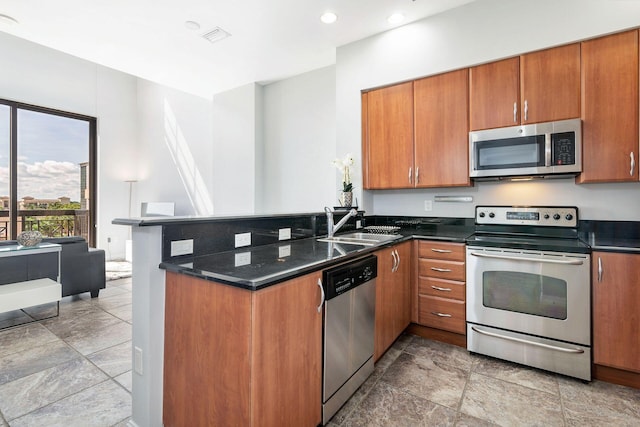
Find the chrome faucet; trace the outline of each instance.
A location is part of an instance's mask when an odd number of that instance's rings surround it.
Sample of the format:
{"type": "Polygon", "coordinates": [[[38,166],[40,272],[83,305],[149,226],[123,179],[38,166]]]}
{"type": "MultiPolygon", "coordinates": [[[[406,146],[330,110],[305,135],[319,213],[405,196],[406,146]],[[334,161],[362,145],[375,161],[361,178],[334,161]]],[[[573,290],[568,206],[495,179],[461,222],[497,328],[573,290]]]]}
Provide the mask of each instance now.
{"type": "Polygon", "coordinates": [[[337,231],[347,222],[349,218],[357,215],[357,209],[352,209],[336,224],[334,224],[333,216],[333,212],[330,207],[325,207],[324,209],[326,213],[327,217],[327,226],[328,238],[332,238],[337,231]]]}

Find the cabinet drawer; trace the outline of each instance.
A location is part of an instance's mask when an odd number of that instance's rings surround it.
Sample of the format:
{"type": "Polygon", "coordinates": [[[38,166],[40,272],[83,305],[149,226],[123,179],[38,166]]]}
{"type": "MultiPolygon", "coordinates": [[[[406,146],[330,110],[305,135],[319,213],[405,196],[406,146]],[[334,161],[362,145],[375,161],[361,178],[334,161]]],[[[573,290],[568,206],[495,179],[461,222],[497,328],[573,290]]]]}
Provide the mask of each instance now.
{"type": "Polygon", "coordinates": [[[446,330],[461,334],[466,334],[466,328],[465,303],[462,301],[429,296],[419,296],[419,324],[430,327],[446,330]]]}
{"type": "Polygon", "coordinates": [[[465,282],[454,281],[429,277],[419,277],[418,288],[419,295],[426,295],[444,298],[454,299],[464,301],[466,300],[465,288],[465,282]]]}
{"type": "Polygon", "coordinates": [[[418,258],[428,258],[461,261],[465,261],[465,245],[461,243],[426,241],[418,241],[418,258]]]}
{"type": "Polygon", "coordinates": [[[465,263],[458,261],[437,260],[431,259],[419,259],[419,276],[426,277],[433,277],[459,281],[465,281],[465,263]]]}

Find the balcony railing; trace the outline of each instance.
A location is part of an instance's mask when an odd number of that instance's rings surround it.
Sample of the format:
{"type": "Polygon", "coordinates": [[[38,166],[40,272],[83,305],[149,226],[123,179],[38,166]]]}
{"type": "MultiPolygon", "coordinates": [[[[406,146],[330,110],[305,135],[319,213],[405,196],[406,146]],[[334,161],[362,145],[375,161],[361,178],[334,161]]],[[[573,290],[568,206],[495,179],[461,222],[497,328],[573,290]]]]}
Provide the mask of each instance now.
{"type": "MultiPolygon", "coordinates": [[[[28,230],[36,230],[41,232],[43,236],[48,237],[82,236],[88,241],[89,239],[89,210],[61,210],[31,209],[29,210],[19,210],[17,218],[17,233],[28,230]]],[[[0,240],[4,240],[15,239],[15,236],[9,236],[10,225],[9,212],[5,210],[0,211],[0,240]]]]}

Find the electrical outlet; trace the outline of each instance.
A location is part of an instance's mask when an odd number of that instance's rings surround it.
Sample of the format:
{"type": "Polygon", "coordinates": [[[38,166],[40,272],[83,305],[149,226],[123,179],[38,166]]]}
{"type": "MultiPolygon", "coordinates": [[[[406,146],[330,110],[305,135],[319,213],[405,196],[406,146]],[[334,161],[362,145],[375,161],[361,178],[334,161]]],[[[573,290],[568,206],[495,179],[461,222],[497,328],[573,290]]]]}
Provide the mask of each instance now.
{"type": "Polygon", "coordinates": [[[143,375],[143,350],[140,348],[136,346],[135,348],[134,355],[134,370],[137,374],[142,375],[143,375]]]}
{"type": "Polygon", "coordinates": [[[251,246],[251,233],[249,232],[247,233],[243,233],[235,234],[235,248],[247,246],[251,246]]]}
{"type": "Polygon", "coordinates": [[[287,240],[291,239],[291,228],[281,228],[283,229],[279,229],[279,240],[287,240]]]}
{"type": "Polygon", "coordinates": [[[191,254],[193,253],[193,239],[187,239],[185,240],[171,241],[171,256],[175,256],[191,254]]]}
{"type": "Polygon", "coordinates": [[[424,210],[428,212],[433,210],[433,201],[431,200],[425,200],[424,205],[424,210]]]}
{"type": "Polygon", "coordinates": [[[233,266],[238,267],[251,264],[251,252],[242,252],[244,253],[239,253],[235,254],[235,262],[233,266]]]}
{"type": "Polygon", "coordinates": [[[107,237],[107,243],[111,243],[111,237],[107,237]]]}
{"type": "Polygon", "coordinates": [[[279,258],[283,258],[287,257],[291,255],[291,245],[283,245],[285,246],[281,246],[278,248],[279,254],[279,258]]]}

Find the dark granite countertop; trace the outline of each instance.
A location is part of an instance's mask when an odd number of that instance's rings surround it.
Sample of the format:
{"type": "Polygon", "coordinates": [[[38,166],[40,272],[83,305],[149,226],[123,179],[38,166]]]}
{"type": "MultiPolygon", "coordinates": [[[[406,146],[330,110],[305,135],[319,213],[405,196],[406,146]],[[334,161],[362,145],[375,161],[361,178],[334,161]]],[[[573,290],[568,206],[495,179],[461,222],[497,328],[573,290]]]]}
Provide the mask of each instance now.
{"type": "Polygon", "coordinates": [[[324,269],[335,264],[356,258],[395,244],[413,239],[424,239],[448,241],[463,243],[467,237],[473,233],[473,228],[456,225],[445,225],[445,226],[421,228],[403,228],[399,233],[397,240],[370,247],[357,245],[319,242],[316,237],[285,241],[274,244],[237,249],[236,250],[186,258],[177,261],[160,263],[160,267],[166,270],[224,283],[251,290],[258,290],[293,278],[324,269]]]}
{"type": "Polygon", "coordinates": [[[593,251],[612,251],[617,252],[640,253],[640,222],[632,221],[595,221],[589,220],[580,222],[580,238],[588,244],[593,251]]]}
{"type": "MultiPolygon", "coordinates": [[[[322,270],[338,263],[354,259],[398,243],[414,239],[436,240],[465,243],[467,238],[473,235],[475,228],[472,221],[464,220],[435,222],[431,220],[397,224],[402,226],[397,240],[371,247],[355,245],[320,242],[314,237],[290,240],[260,246],[256,246],[163,262],[160,267],[168,271],[176,272],[251,290],[258,290],[303,275],[322,270]]],[[[640,222],[631,221],[621,222],[593,221],[581,221],[579,236],[592,250],[640,253],[640,222]]],[[[389,224],[388,220],[380,223],[389,224]]]]}
{"type": "Polygon", "coordinates": [[[209,280],[216,281],[251,290],[258,290],[287,280],[323,269],[338,263],[356,258],[410,239],[410,237],[399,235],[397,240],[373,246],[319,242],[316,238],[292,240],[275,244],[251,247],[185,259],[180,262],[163,262],[159,266],[167,270],[209,280]]]}

